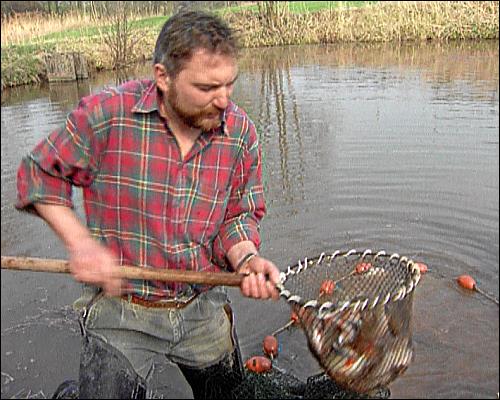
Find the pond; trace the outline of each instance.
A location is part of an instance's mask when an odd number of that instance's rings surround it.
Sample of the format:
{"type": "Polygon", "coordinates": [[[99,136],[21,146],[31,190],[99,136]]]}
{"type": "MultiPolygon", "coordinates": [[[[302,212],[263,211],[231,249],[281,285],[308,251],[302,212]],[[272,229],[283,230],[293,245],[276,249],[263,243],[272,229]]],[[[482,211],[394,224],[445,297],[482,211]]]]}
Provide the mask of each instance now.
{"type": "MultiPolygon", "coordinates": [[[[498,299],[499,231],[499,41],[436,44],[358,44],[303,46],[246,50],[241,57],[240,74],[232,99],[247,111],[257,126],[264,154],[264,176],[268,213],[262,224],[262,253],[283,269],[299,260],[335,250],[369,249],[404,255],[430,266],[415,292],[413,310],[413,338],[416,356],[406,373],[391,384],[392,398],[497,398],[499,389],[499,306],[478,293],[467,292],[456,285],[457,275],[471,274],[481,289],[498,299]]],[[[78,326],[69,306],[80,293],[79,285],[66,275],[1,270],[1,327],[2,398],[23,397],[50,397],[60,381],[77,378],[80,340],[78,326]]],[[[152,76],[150,64],[143,64],[118,77],[112,73],[99,73],[86,82],[16,88],[2,92],[1,135],[1,247],[2,255],[66,258],[65,250],[51,230],[38,218],[17,212],[13,207],[16,197],[16,173],[21,157],[64,121],[66,114],[86,95],[127,78],[152,76]]],[[[242,298],[237,289],[230,289],[244,359],[260,353],[263,338],[288,321],[291,312],[284,301],[262,302],[242,298]]],[[[302,379],[318,371],[318,365],[309,353],[303,332],[293,329],[280,335],[281,351],[276,364],[302,379]]],[[[155,391],[168,398],[190,398],[190,390],[170,366],[159,368],[155,391]]],[[[81,216],[81,195],[76,193],[76,205],[81,216]]]]}

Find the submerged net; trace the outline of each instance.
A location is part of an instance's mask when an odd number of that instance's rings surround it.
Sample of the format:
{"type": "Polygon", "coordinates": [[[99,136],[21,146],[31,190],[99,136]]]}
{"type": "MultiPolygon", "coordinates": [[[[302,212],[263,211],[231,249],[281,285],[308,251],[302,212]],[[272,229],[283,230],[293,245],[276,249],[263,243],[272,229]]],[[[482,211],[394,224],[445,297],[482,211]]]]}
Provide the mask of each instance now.
{"type": "MultiPolygon", "coordinates": [[[[248,371],[243,372],[241,379],[235,380],[222,372],[213,374],[206,383],[204,396],[208,399],[362,399],[377,398],[384,399],[390,397],[390,391],[386,388],[381,388],[369,394],[361,394],[345,390],[339,386],[326,375],[322,374],[309,377],[305,383],[292,375],[276,369],[263,373],[256,373],[248,371]]],[[[79,399],[78,381],[73,380],[62,382],[52,397],[54,399],[79,399]]],[[[158,399],[165,398],[163,393],[153,390],[148,393],[147,398],[158,399]]]]}
{"type": "Polygon", "coordinates": [[[259,374],[251,372],[245,373],[243,381],[231,392],[231,398],[236,399],[315,399],[344,399],[377,398],[389,398],[391,392],[386,388],[380,388],[367,394],[362,394],[344,389],[333,381],[329,376],[323,373],[309,377],[305,383],[294,376],[288,373],[274,369],[267,372],[259,374]]]}
{"type": "Polygon", "coordinates": [[[413,290],[420,280],[420,270],[414,262],[397,254],[388,255],[382,251],[374,254],[369,250],[362,252],[353,250],[344,253],[338,252],[327,256],[323,254],[313,259],[306,259],[283,273],[280,286],[281,295],[286,298],[299,318],[300,324],[307,337],[310,350],[328,375],[343,388],[360,393],[366,393],[387,385],[406,370],[413,358],[411,323],[413,290]]]}

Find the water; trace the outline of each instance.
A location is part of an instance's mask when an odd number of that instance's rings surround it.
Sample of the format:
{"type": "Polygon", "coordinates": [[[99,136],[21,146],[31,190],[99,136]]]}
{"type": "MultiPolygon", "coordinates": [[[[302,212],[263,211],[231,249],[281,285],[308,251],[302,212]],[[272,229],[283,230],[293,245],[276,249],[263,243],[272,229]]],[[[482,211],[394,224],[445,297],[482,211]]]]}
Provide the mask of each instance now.
{"type": "MultiPolygon", "coordinates": [[[[264,151],[264,175],[268,213],[262,225],[263,253],[283,269],[302,258],[340,249],[385,249],[429,264],[430,271],[420,283],[414,299],[413,328],[416,357],[407,372],[390,386],[394,398],[497,398],[499,375],[498,306],[478,293],[469,293],[457,286],[454,278],[465,273],[475,277],[478,287],[498,298],[499,228],[499,96],[498,41],[416,45],[343,45],[307,46],[248,50],[244,53],[233,99],[246,109],[257,125],[264,151]]],[[[2,343],[2,397],[49,397],[61,381],[78,376],[79,331],[68,305],[79,295],[79,286],[66,275],[2,271],[2,343]]],[[[121,79],[104,72],[85,82],[13,89],[2,93],[2,182],[1,205],[2,255],[65,258],[64,248],[42,221],[14,210],[16,170],[21,157],[61,122],[82,96],[121,79]]],[[[290,311],[284,302],[260,302],[242,298],[236,289],[231,290],[244,359],[260,353],[262,339],[289,320],[290,311]]],[[[301,331],[284,332],[280,337],[282,350],[276,364],[303,379],[318,371],[301,331]]],[[[167,368],[156,382],[169,397],[190,397],[190,391],[180,377],[167,368]]],[[[129,71],[127,76],[150,77],[150,68],[148,64],[129,71]]],[[[81,216],[81,198],[77,192],[76,203],[81,216]]]]}

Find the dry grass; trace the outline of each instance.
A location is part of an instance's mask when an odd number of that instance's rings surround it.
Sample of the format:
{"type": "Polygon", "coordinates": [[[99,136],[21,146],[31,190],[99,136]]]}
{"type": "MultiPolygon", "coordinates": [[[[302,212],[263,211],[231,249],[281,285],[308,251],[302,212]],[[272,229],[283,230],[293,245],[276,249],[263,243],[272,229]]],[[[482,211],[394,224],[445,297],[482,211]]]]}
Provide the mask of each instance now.
{"type": "MultiPolygon", "coordinates": [[[[359,8],[334,8],[308,13],[292,13],[287,6],[276,10],[263,7],[260,13],[245,11],[234,13],[225,13],[223,17],[240,33],[242,47],[256,47],[347,42],[375,42],[434,41],[499,39],[499,3],[495,1],[461,1],[457,2],[441,1],[403,1],[399,2],[381,2],[359,8]]],[[[94,22],[88,17],[73,15],[61,19],[57,17],[43,17],[33,14],[23,18],[16,16],[2,20],[2,87],[33,82],[43,78],[43,66],[39,61],[44,51],[59,52],[79,52],[84,54],[89,62],[90,69],[111,69],[118,64],[110,48],[109,35],[102,33],[114,23],[109,17],[94,22]]],[[[139,38],[135,46],[126,48],[127,63],[151,58],[159,29],[157,21],[143,24],[133,34],[139,38]]],[[[138,16],[131,16],[131,19],[138,20],[138,16]]]]}
{"type": "MultiPolygon", "coordinates": [[[[440,40],[498,38],[499,3],[495,1],[402,1],[400,2],[385,2],[358,8],[335,8],[309,13],[291,13],[287,7],[279,7],[278,11],[263,7],[260,14],[251,12],[227,13],[223,15],[231,24],[243,32],[243,43],[245,47],[254,47],[285,44],[323,43],[341,41],[369,41],[440,40]]],[[[44,36],[69,30],[81,30],[81,35],[74,36],[87,36],[89,28],[107,24],[107,20],[97,22],[88,17],[74,13],[63,17],[36,14],[16,15],[1,19],[1,46],[38,43],[44,36]]]]}
{"type": "Polygon", "coordinates": [[[89,16],[80,15],[75,13],[66,15],[62,18],[55,15],[45,15],[34,13],[18,14],[7,17],[2,16],[1,25],[1,43],[2,47],[9,45],[17,45],[36,42],[44,36],[55,33],[73,29],[84,29],[89,26],[95,24],[89,16]]]}
{"type": "Polygon", "coordinates": [[[242,33],[241,37],[244,47],[254,47],[296,44],[328,43],[352,41],[363,42],[413,41],[430,40],[499,39],[498,27],[499,3],[495,1],[480,1],[442,2],[426,1],[404,2],[386,2],[355,9],[337,9],[325,10],[314,13],[295,14],[282,10],[271,23],[267,22],[269,18],[263,18],[250,13],[229,15],[227,17],[231,24],[242,33]]]}

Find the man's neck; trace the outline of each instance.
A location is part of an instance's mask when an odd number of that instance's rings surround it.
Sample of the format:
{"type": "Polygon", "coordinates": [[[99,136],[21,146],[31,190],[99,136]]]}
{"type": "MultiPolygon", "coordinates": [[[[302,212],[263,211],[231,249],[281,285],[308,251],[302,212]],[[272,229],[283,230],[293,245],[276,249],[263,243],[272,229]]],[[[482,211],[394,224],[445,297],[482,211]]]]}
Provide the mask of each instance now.
{"type": "Polygon", "coordinates": [[[175,112],[162,101],[159,105],[160,115],[167,120],[169,128],[176,140],[180,150],[183,159],[185,158],[201,133],[201,129],[197,128],[193,128],[187,125],[182,121],[180,119],[175,112]]]}
{"type": "Polygon", "coordinates": [[[177,134],[187,138],[196,139],[201,133],[201,128],[194,128],[184,123],[177,115],[174,110],[163,102],[160,102],[160,115],[168,121],[169,128],[173,131],[174,134],[177,134]]]}

